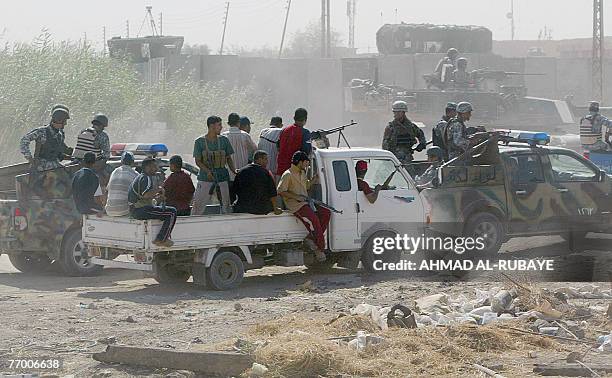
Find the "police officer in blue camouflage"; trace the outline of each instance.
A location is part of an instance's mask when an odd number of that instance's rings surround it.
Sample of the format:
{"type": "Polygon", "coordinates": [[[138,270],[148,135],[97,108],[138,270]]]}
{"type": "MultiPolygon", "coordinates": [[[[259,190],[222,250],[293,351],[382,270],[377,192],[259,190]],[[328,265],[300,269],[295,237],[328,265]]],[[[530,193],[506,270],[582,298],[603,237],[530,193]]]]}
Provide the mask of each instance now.
{"type": "Polygon", "coordinates": [[[436,124],[432,130],[432,144],[438,147],[442,150],[443,156],[443,160],[448,160],[448,155],[446,145],[444,142],[444,137],[446,130],[449,121],[456,116],[456,112],[457,104],[453,102],[448,102],[445,109],[445,115],[443,115],[440,121],[436,124]]]}
{"type": "Polygon", "coordinates": [[[608,142],[609,137],[612,132],[612,121],[599,113],[599,103],[595,101],[591,101],[589,105],[589,114],[580,120],[580,138],[583,149],[589,151],[605,151],[610,150],[610,146],[608,142]]]}
{"type": "Polygon", "coordinates": [[[438,176],[438,168],[443,164],[444,153],[441,147],[433,146],[427,149],[427,154],[428,160],[431,164],[424,173],[416,178],[416,183],[418,188],[421,189],[432,185],[433,180],[438,176]]]}
{"type": "Polygon", "coordinates": [[[470,145],[470,143],[465,123],[470,120],[472,111],[473,110],[472,105],[468,102],[460,102],[457,106],[457,116],[450,121],[447,127],[445,135],[445,144],[448,150],[449,160],[450,160],[466,152],[470,145]]]}
{"type": "Polygon", "coordinates": [[[413,159],[413,146],[418,143],[417,147],[414,150],[421,152],[426,146],[426,140],[423,131],[406,117],[406,113],[408,109],[407,103],[403,101],[395,101],[392,106],[392,110],[394,115],[394,120],[390,122],[385,129],[382,144],[382,149],[392,152],[402,164],[409,164],[413,159]]]}
{"type": "Polygon", "coordinates": [[[50,125],[40,127],[30,131],[20,140],[20,151],[36,171],[45,171],[57,168],[62,167],[61,161],[71,156],[73,150],[64,143],[65,139],[64,128],[69,118],[69,110],[63,105],[55,105],[52,110],[50,125]],[[35,143],[35,150],[34,154],[31,152],[30,143],[34,141],[35,143]]]}

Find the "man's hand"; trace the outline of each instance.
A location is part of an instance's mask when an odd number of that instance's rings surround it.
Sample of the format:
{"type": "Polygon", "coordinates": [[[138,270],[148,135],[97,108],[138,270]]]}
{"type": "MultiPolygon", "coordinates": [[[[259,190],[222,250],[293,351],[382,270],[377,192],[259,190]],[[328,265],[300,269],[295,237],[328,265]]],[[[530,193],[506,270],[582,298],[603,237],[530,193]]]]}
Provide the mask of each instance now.
{"type": "Polygon", "coordinates": [[[208,181],[214,181],[214,176],[211,171],[208,171],[207,173],[207,177],[208,181]]]}
{"type": "Polygon", "coordinates": [[[422,143],[419,143],[416,148],[415,150],[418,152],[424,151],[423,150],[426,148],[426,144],[422,143]]]}
{"type": "Polygon", "coordinates": [[[284,212],[283,211],[281,208],[277,207],[275,207],[273,211],[275,215],[280,215],[284,212]]]}

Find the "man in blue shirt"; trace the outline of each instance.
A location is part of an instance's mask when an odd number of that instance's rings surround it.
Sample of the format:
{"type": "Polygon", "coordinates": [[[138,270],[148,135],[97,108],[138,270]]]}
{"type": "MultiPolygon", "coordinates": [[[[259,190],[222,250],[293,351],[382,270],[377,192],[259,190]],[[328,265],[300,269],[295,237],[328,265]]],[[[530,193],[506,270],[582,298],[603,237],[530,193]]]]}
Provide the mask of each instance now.
{"type": "Polygon", "coordinates": [[[159,203],[165,201],[164,189],[160,186],[154,187],[154,182],[153,178],[158,171],[157,162],[152,158],[145,158],[142,163],[142,173],[136,177],[130,187],[128,195],[128,200],[132,217],[139,220],[156,219],[163,221],[162,226],[153,244],[165,247],[170,247],[175,243],[169,238],[174,227],[177,215],[176,209],[169,206],[153,206],[153,200],[156,199],[159,203]]]}
{"type": "Polygon", "coordinates": [[[97,193],[102,194],[99,183],[99,179],[93,168],[96,161],[96,155],[90,151],[84,154],[83,163],[83,167],[73,175],[72,188],[72,193],[74,201],[78,211],[83,215],[90,214],[97,214],[103,212],[102,206],[96,202],[95,197],[97,193]]]}

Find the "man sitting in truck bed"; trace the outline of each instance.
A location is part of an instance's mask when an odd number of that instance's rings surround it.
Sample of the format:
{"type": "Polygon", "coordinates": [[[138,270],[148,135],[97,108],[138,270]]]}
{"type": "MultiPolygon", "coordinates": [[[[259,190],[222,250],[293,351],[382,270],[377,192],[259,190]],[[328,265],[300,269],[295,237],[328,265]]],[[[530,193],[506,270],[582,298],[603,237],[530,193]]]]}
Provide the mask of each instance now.
{"type": "Polygon", "coordinates": [[[302,151],[298,151],[293,154],[291,167],[283,173],[280,179],[277,190],[279,195],[283,198],[287,207],[296,217],[300,219],[310,233],[304,242],[313,250],[318,261],[325,261],[326,257],[324,252],[325,246],[324,234],[329,224],[331,213],[329,210],[318,205],[313,205],[314,209],[311,208],[308,201],[308,190],[318,179],[318,175],[308,180],[306,172],[310,164],[310,160],[307,154],[302,151]]]}
{"type": "Polygon", "coordinates": [[[275,183],[271,173],[267,170],[268,160],[268,156],[266,152],[261,150],[256,150],[253,156],[253,162],[241,169],[236,176],[233,183],[233,191],[238,196],[234,209],[234,213],[267,214],[273,211],[277,214],[283,213],[276,205],[277,192],[275,183]]]}

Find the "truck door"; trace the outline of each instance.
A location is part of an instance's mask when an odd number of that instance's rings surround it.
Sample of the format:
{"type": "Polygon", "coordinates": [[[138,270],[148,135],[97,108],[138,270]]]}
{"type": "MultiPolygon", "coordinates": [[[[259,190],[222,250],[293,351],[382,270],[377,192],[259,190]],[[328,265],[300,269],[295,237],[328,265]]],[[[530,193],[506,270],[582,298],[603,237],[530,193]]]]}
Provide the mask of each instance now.
{"type": "Polygon", "coordinates": [[[333,173],[325,175],[327,191],[328,195],[327,200],[329,205],[342,212],[342,214],[334,213],[332,215],[329,227],[328,236],[330,248],[335,251],[343,251],[356,250],[360,248],[360,244],[359,235],[355,226],[357,219],[355,200],[355,193],[357,189],[355,182],[355,171],[349,167],[350,159],[339,159],[333,160],[331,159],[326,162],[326,172],[333,173]]]}
{"type": "Polygon", "coordinates": [[[603,215],[610,211],[610,185],[609,178],[602,175],[597,167],[585,159],[568,151],[551,153],[547,155],[550,168],[552,184],[558,194],[558,207],[565,217],[567,224],[576,227],[578,222],[583,225],[597,224],[603,221],[603,215]]]}
{"type": "Polygon", "coordinates": [[[541,156],[534,152],[510,154],[504,157],[508,185],[506,189],[508,197],[509,225],[510,233],[524,233],[537,232],[549,229],[558,229],[560,220],[551,206],[558,194],[550,184],[545,179],[541,156]]]}
{"type": "MultiPolygon", "coordinates": [[[[424,209],[415,185],[405,177],[403,170],[398,170],[391,179],[388,190],[381,190],[376,201],[372,205],[367,199],[363,192],[359,191],[356,194],[356,202],[358,207],[357,222],[357,229],[360,236],[368,236],[369,229],[377,224],[384,223],[396,230],[411,230],[418,231],[420,237],[421,227],[424,217],[424,209]]],[[[368,164],[368,170],[363,180],[373,189],[378,185],[382,185],[396,169],[395,161],[388,158],[370,158],[365,160],[368,164]]],[[[353,162],[353,167],[358,160],[356,158],[353,162]]]]}

